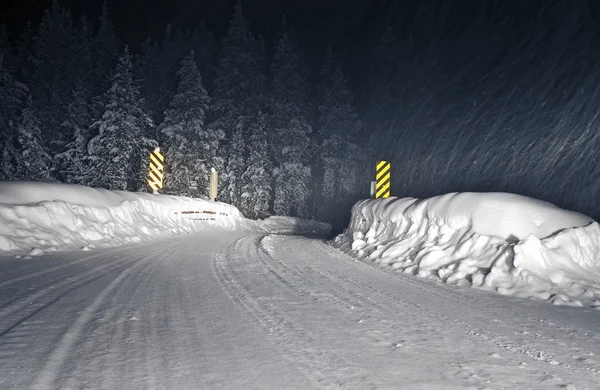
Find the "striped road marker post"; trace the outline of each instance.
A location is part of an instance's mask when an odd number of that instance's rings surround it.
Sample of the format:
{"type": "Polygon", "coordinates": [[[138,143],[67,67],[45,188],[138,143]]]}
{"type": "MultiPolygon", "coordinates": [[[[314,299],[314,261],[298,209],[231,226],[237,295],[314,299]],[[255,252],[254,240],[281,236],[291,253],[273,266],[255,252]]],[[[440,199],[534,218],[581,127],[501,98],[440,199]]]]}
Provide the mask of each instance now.
{"type": "Polygon", "coordinates": [[[154,194],[158,194],[158,190],[163,188],[164,156],[159,150],[158,146],[154,151],[150,153],[150,159],[148,179],[148,184],[152,190],[154,194]]]}
{"type": "Polygon", "coordinates": [[[390,195],[391,173],[391,166],[390,162],[386,161],[378,161],[376,168],[376,188],[375,199],[388,198],[390,195]]]}

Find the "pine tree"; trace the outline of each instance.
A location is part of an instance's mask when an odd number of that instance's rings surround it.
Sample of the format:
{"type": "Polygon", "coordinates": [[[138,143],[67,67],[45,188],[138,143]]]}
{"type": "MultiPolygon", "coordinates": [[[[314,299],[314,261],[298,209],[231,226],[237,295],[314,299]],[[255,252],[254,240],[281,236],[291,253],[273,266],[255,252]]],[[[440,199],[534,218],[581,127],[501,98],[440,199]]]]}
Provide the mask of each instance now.
{"type": "Polygon", "coordinates": [[[90,95],[89,86],[84,83],[79,83],[73,93],[72,101],[67,108],[67,119],[63,122],[62,126],[68,128],[67,132],[72,134],[70,142],[66,145],[65,150],[58,154],[54,157],[58,180],[72,184],[87,184],[91,181],[89,168],[87,164],[87,144],[90,140],[89,131],[89,127],[91,123],[91,119],[89,103],[90,95]]]}
{"type": "Polygon", "coordinates": [[[348,87],[340,67],[329,52],[325,60],[322,71],[323,81],[321,85],[321,103],[319,107],[319,133],[321,141],[319,159],[323,174],[321,186],[318,215],[320,219],[328,221],[338,222],[341,217],[349,212],[350,205],[357,197],[357,171],[363,161],[355,142],[360,129],[360,123],[354,108],[352,94],[348,87]]]}
{"type": "Polygon", "coordinates": [[[197,197],[207,195],[210,170],[215,153],[214,143],[218,143],[219,139],[206,128],[205,122],[210,100],[202,82],[202,78],[194,59],[194,53],[192,50],[184,59],[181,64],[181,69],[176,73],[179,77],[178,89],[164,115],[165,119],[158,129],[163,141],[166,156],[165,187],[165,193],[177,195],[197,197]]]}
{"type": "Polygon", "coordinates": [[[241,204],[240,208],[244,215],[253,218],[264,218],[270,215],[270,206],[272,199],[271,189],[272,175],[272,164],[270,160],[268,144],[266,121],[265,115],[261,113],[250,126],[250,138],[249,138],[247,167],[242,177],[241,200],[241,204]]]}
{"type": "Polygon", "coordinates": [[[25,86],[19,83],[15,82],[13,76],[4,65],[4,54],[0,52],[0,153],[0,180],[9,180],[14,179],[17,153],[16,149],[17,129],[21,112],[25,106],[27,96],[29,92],[25,86]]]}
{"type": "Polygon", "coordinates": [[[273,78],[270,102],[272,113],[271,119],[274,130],[272,140],[272,153],[277,164],[274,170],[274,210],[276,214],[298,216],[306,218],[310,216],[308,210],[310,193],[311,169],[310,165],[311,157],[311,143],[310,135],[312,131],[311,120],[312,112],[309,90],[308,72],[297,49],[290,38],[284,19],[282,23],[282,29],[271,67],[273,78]]]}
{"type": "Polygon", "coordinates": [[[51,180],[50,174],[52,166],[52,160],[42,144],[39,121],[35,112],[30,105],[22,111],[19,125],[17,131],[17,142],[15,179],[24,180],[43,181],[47,181],[51,180]]]}
{"type": "Polygon", "coordinates": [[[90,130],[92,134],[96,134],[88,144],[88,154],[87,161],[95,175],[95,180],[90,185],[116,190],[122,190],[137,191],[146,188],[145,180],[147,173],[148,154],[157,143],[148,138],[149,129],[153,124],[143,109],[144,105],[133,79],[131,57],[127,48],[119,59],[117,66],[111,80],[112,85],[105,94],[104,99],[107,103],[101,118],[92,124],[90,130]]]}
{"type": "Polygon", "coordinates": [[[227,157],[225,169],[224,184],[221,196],[221,200],[240,207],[242,198],[242,186],[243,188],[242,177],[245,169],[246,157],[246,148],[243,134],[244,130],[244,123],[240,123],[233,133],[227,149],[227,157]]]}
{"type": "Polygon", "coordinates": [[[248,127],[259,113],[264,101],[265,81],[265,73],[263,57],[265,51],[263,41],[254,37],[250,31],[248,23],[243,14],[241,1],[238,1],[227,33],[223,40],[220,52],[218,65],[215,71],[214,90],[215,97],[211,106],[211,115],[214,119],[209,127],[215,131],[221,132],[227,135],[229,142],[226,152],[225,171],[219,183],[220,200],[239,206],[241,201],[241,189],[245,184],[241,182],[244,171],[242,167],[244,163],[246,150],[244,142],[248,137],[248,127]]]}
{"type": "Polygon", "coordinates": [[[212,83],[215,64],[216,64],[217,52],[217,46],[212,32],[208,30],[204,23],[201,23],[200,26],[192,30],[190,36],[190,45],[195,55],[195,60],[201,75],[203,75],[203,84],[209,93],[213,91],[213,87],[212,83]]]}
{"type": "Polygon", "coordinates": [[[264,91],[264,75],[261,71],[259,55],[257,51],[259,44],[250,32],[249,25],[243,14],[241,0],[237,1],[233,16],[226,36],[224,37],[219,55],[219,61],[214,82],[215,86],[215,98],[212,108],[216,115],[225,116],[229,123],[224,123],[227,133],[231,134],[238,124],[238,117],[258,112],[252,109],[261,103],[255,100],[264,91]]]}
{"type": "Polygon", "coordinates": [[[89,72],[89,43],[80,31],[74,27],[69,11],[54,1],[51,9],[46,12],[32,43],[31,63],[33,72],[30,83],[34,109],[39,116],[41,127],[42,135],[45,140],[52,140],[56,146],[62,141],[67,141],[70,135],[62,133],[61,123],[65,120],[67,114],[64,110],[68,105],[71,97],[71,93],[79,80],[83,79],[89,72]]]}

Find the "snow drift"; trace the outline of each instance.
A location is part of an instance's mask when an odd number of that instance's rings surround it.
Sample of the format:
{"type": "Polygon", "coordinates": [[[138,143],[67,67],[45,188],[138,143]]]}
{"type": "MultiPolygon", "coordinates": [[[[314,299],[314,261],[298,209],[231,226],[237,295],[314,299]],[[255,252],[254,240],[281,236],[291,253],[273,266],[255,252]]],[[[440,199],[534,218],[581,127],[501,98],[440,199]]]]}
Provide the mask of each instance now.
{"type": "Polygon", "coordinates": [[[39,255],[48,252],[114,246],[145,241],[157,237],[196,232],[204,229],[225,228],[239,228],[249,230],[272,232],[312,232],[327,233],[328,225],[293,219],[274,218],[263,221],[253,221],[245,219],[236,207],[226,204],[202,199],[99,189],[76,185],[28,182],[0,182],[0,250],[18,254],[39,255]]]}
{"type": "Polygon", "coordinates": [[[208,224],[214,224],[225,227],[233,227],[242,216],[236,208],[225,204],[190,198],[89,188],[84,186],[47,183],[23,182],[1,182],[0,187],[0,251],[9,251],[24,254],[39,255],[45,252],[78,249],[88,250],[97,247],[113,246],[144,241],[156,237],[193,232],[208,224]],[[190,211],[203,211],[209,213],[195,214],[181,214],[190,211]]]}
{"type": "Polygon", "coordinates": [[[597,222],[584,215],[561,209],[549,203],[517,195],[504,193],[452,193],[427,199],[410,198],[361,201],[353,207],[350,225],[345,232],[334,239],[334,246],[359,258],[390,266],[404,272],[459,285],[470,285],[488,290],[495,290],[502,294],[523,297],[534,297],[560,304],[600,308],[600,228],[597,222]]]}

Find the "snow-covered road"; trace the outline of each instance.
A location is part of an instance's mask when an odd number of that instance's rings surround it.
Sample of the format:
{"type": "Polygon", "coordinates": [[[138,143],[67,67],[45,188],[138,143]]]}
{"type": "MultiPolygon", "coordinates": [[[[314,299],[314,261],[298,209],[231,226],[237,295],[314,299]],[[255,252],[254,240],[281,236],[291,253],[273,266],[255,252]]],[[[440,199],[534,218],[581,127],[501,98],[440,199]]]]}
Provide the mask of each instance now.
{"type": "Polygon", "coordinates": [[[468,388],[514,389],[527,388],[541,389],[558,388],[595,389],[600,388],[600,311],[554,306],[537,301],[513,299],[481,291],[435,283],[358,262],[328,246],[323,240],[289,235],[265,235],[221,230],[163,239],[121,248],[47,255],[32,259],[5,258],[0,260],[0,388],[122,388],[354,388],[435,389],[468,388]]]}

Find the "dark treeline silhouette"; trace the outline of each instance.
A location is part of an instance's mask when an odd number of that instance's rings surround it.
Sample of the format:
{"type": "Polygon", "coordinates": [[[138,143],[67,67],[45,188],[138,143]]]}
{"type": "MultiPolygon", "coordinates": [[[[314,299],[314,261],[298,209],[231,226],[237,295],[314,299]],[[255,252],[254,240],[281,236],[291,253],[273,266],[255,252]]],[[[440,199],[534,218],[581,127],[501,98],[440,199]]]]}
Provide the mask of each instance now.
{"type": "Polygon", "coordinates": [[[339,221],[346,216],[353,201],[367,195],[368,183],[359,186],[357,176],[361,155],[355,142],[361,126],[353,105],[353,98],[339,64],[328,54],[316,87],[292,32],[283,18],[276,45],[269,56],[263,39],[252,32],[239,1],[236,5],[227,33],[218,43],[203,25],[183,32],[167,26],[162,41],[145,40],[137,54],[119,46],[105,5],[99,22],[93,23],[84,18],[74,23],[68,10],[55,1],[36,28],[29,24],[11,48],[6,28],[0,28],[0,134],[2,145],[0,180],[33,180],[56,181],[129,191],[148,191],[145,179],[150,151],[159,145],[166,156],[165,194],[207,197],[210,168],[220,171],[219,200],[235,204],[246,216],[260,218],[273,214],[339,221]]]}

